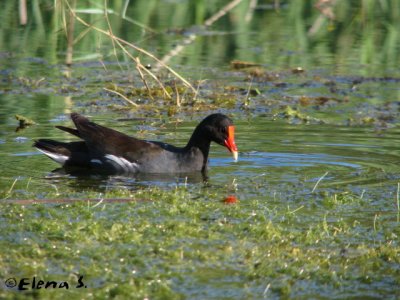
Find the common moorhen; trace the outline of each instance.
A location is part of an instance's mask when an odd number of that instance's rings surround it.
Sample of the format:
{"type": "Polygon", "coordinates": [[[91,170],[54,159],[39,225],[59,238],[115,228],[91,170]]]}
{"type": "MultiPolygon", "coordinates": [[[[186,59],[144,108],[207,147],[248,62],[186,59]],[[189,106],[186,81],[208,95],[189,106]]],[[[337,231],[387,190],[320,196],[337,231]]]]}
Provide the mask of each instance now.
{"type": "Polygon", "coordinates": [[[71,118],[77,129],[60,126],[56,127],[80,138],[84,141],[63,142],[47,139],[36,140],[33,146],[46,155],[64,167],[76,167],[88,169],[101,170],[106,172],[131,174],[138,173],[175,173],[201,171],[206,171],[211,140],[224,146],[233,154],[233,158],[237,161],[238,153],[234,138],[234,125],[228,117],[219,113],[209,115],[196,127],[189,141],[185,147],[177,147],[161,142],[141,140],[109,128],[94,123],[85,117],[77,113],[72,113],[71,118]]]}

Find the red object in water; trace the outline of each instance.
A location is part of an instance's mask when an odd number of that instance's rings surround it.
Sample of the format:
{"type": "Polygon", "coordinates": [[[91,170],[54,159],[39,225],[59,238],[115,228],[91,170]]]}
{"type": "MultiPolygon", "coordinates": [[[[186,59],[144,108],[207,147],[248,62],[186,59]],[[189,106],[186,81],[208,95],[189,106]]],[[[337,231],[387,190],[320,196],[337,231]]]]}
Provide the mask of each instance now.
{"type": "Polygon", "coordinates": [[[226,204],[234,204],[238,202],[238,200],[235,195],[231,195],[227,196],[226,198],[224,198],[223,202],[226,204]]]}

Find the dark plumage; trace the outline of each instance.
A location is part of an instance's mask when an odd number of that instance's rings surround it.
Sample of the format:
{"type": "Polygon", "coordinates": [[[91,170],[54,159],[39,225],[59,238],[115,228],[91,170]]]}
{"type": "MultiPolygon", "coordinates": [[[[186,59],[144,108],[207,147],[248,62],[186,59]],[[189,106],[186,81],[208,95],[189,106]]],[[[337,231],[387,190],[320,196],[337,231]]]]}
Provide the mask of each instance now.
{"type": "Polygon", "coordinates": [[[72,113],[71,118],[75,125],[76,129],[60,126],[56,127],[80,138],[83,141],[69,142],[60,142],[48,139],[38,139],[33,146],[64,167],[75,167],[98,170],[114,173],[175,173],[199,171],[205,171],[207,166],[210,143],[213,141],[228,148],[236,160],[238,154],[234,138],[234,127],[232,121],[226,116],[222,114],[212,114],[205,118],[195,129],[189,141],[185,147],[176,147],[162,142],[148,141],[138,139],[112,129],[94,123],[85,117],[77,113],[72,113]]]}

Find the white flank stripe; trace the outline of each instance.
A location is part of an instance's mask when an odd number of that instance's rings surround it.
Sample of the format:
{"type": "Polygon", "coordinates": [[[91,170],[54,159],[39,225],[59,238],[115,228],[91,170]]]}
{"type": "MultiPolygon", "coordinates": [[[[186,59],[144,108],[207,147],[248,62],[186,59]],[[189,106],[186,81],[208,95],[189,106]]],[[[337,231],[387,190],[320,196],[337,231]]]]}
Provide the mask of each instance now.
{"type": "Polygon", "coordinates": [[[102,162],[102,161],[98,159],[91,159],[90,162],[94,164],[100,164],[101,166],[102,162]]]}
{"type": "Polygon", "coordinates": [[[112,162],[113,162],[119,166],[122,170],[128,173],[134,173],[137,171],[138,167],[138,166],[136,163],[132,163],[125,159],[126,158],[115,156],[116,155],[107,154],[106,156],[105,154],[105,158],[112,162]]]}

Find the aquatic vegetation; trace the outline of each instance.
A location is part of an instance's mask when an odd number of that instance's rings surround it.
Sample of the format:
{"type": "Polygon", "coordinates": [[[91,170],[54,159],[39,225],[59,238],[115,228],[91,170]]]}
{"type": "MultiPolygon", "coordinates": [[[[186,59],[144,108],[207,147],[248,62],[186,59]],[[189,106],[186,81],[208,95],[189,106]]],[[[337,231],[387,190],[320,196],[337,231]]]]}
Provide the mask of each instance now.
{"type": "MultiPolygon", "coordinates": [[[[99,199],[97,194],[93,194],[97,202],[73,201],[57,204],[56,199],[61,196],[48,194],[47,197],[54,197],[54,205],[48,202],[22,205],[17,202],[2,205],[1,213],[3,237],[0,242],[3,249],[10,249],[2,255],[0,266],[2,278],[15,277],[36,277],[48,280],[68,281],[76,285],[78,276],[82,276],[87,289],[70,288],[68,292],[72,295],[92,295],[96,297],[123,297],[133,292],[139,298],[178,298],[199,294],[191,290],[191,286],[202,286],[202,297],[211,297],[215,293],[231,293],[237,297],[312,297],[321,294],[320,286],[324,286],[323,294],[333,296],[351,292],[358,297],[369,294],[371,286],[381,295],[394,295],[393,287],[400,283],[396,274],[400,261],[400,248],[397,237],[400,233],[397,225],[393,224],[391,219],[380,219],[374,231],[371,223],[358,218],[346,219],[344,212],[358,202],[355,196],[347,195],[348,200],[337,204],[339,209],[332,216],[323,204],[312,210],[303,208],[287,210],[276,205],[276,199],[242,198],[234,205],[226,205],[214,199],[224,199],[224,189],[210,190],[195,187],[189,188],[182,187],[167,191],[156,188],[135,191],[110,190],[99,199]],[[106,200],[124,197],[130,201],[117,203],[106,200]]],[[[38,295],[42,298],[59,298],[63,296],[58,289],[40,290],[30,288],[26,295],[38,295]]],[[[14,291],[2,289],[0,293],[3,298],[13,297],[14,291]]],[[[333,195],[336,200],[341,195],[333,195]]]]}

